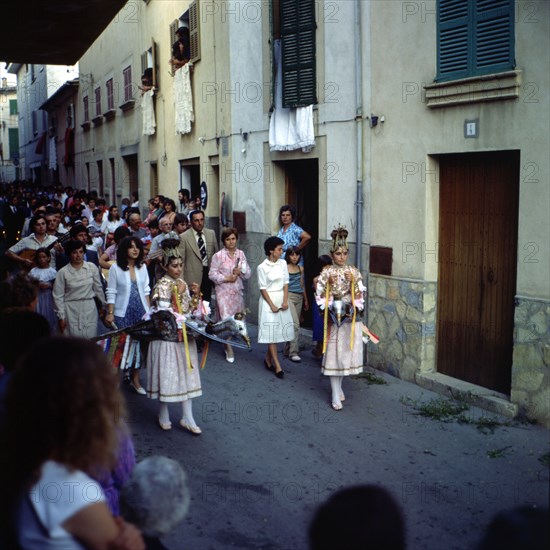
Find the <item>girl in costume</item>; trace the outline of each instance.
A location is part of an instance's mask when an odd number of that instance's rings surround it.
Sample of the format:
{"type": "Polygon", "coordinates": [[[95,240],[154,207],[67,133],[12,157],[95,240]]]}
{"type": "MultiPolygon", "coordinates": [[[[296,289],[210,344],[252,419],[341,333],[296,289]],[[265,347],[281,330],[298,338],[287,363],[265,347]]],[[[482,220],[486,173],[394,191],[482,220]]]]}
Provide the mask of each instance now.
{"type": "Polygon", "coordinates": [[[196,344],[191,332],[186,330],[184,317],[192,312],[198,313],[200,302],[200,286],[195,283],[188,286],[182,278],[183,264],[178,248],[180,240],[175,233],[171,233],[161,244],[163,251],[162,266],[166,274],[157,282],[151,298],[152,310],[169,310],[176,317],[181,341],[173,342],[162,340],[154,340],[150,343],[147,358],[147,394],[151,399],[160,399],[159,424],[163,430],[171,429],[168,403],[182,402],[182,417],[180,421],[181,426],[195,435],[203,433],[196,423],[192,413],[192,399],[202,395],[196,344]]]}
{"type": "Polygon", "coordinates": [[[318,279],[316,291],[316,301],[323,311],[325,336],[323,345],[325,353],[322,366],[322,373],[330,377],[332,394],[332,408],[337,411],[342,409],[342,402],[345,398],[342,388],[343,377],[361,373],[363,369],[363,354],[362,323],[359,313],[364,307],[364,289],[361,273],[356,267],[347,265],[349,251],[347,243],[348,230],[339,226],[331,234],[333,241],[330,252],[334,264],[324,268],[318,279]]]}

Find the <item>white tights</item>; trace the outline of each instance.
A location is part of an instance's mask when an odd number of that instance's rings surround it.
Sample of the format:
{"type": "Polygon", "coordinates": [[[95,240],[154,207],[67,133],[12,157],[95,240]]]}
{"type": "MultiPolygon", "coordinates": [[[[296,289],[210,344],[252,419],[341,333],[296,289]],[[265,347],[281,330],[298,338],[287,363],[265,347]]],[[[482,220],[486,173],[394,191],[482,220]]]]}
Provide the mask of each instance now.
{"type": "MultiPolygon", "coordinates": [[[[194,419],[192,411],[192,399],[188,399],[182,402],[182,419],[188,424],[193,427],[196,427],[197,425],[194,419]]],[[[159,421],[164,424],[168,424],[170,420],[168,404],[169,403],[161,402],[159,412],[159,421]]]]}
{"type": "Polygon", "coordinates": [[[337,404],[341,404],[341,400],[343,395],[342,387],[343,377],[333,376],[329,376],[330,380],[332,393],[332,403],[337,404]]]}

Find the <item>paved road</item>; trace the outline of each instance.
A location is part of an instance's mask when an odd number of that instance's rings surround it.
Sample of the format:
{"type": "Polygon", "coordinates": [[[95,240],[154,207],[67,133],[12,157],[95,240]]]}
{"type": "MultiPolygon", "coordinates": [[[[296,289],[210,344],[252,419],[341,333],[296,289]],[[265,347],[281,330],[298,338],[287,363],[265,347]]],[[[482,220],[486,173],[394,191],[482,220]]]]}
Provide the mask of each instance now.
{"type": "MultiPolygon", "coordinates": [[[[170,550],[237,549],[307,550],[307,528],[315,507],[337,488],[360,483],[380,484],[391,490],[403,508],[406,518],[409,549],[472,549],[491,517],[500,510],[526,504],[546,506],[549,498],[548,468],[538,460],[549,450],[548,431],[539,426],[515,423],[497,428],[493,434],[483,434],[471,424],[445,423],[416,415],[414,409],[400,403],[401,397],[427,401],[440,397],[415,385],[377,373],[387,384],[370,386],[365,379],[345,379],[344,386],[347,398],[342,411],[334,413],[329,405],[329,382],[319,373],[319,363],[305,350],[302,364],[283,363],[287,376],[281,381],[262,367],[263,347],[256,345],[252,352],[236,351],[237,361],[232,365],[225,362],[221,346],[213,345],[202,375],[203,396],[194,401],[195,418],[203,430],[203,436],[194,436],[177,427],[180,405],[171,405],[173,430],[163,433],[156,423],[157,402],[127,391],[133,435],[139,460],[152,454],[162,454],[179,461],[190,475],[192,499],[189,515],[178,529],[163,541],[170,550]]],[[[465,414],[474,421],[489,413],[473,408],[465,414]]]]}

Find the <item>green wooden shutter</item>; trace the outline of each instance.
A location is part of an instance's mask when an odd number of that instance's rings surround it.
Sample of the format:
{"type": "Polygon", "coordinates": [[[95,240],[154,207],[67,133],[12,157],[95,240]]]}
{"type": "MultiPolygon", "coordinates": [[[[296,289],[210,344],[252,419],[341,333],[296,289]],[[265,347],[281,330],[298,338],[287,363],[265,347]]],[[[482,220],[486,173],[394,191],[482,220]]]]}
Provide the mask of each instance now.
{"type": "Polygon", "coordinates": [[[437,80],[442,81],[481,75],[512,69],[514,65],[514,0],[439,0],[437,6],[437,37],[438,41],[437,70],[437,80]]]}
{"type": "Polygon", "coordinates": [[[196,0],[189,5],[189,23],[190,45],[190,61],[194,63],[200,60],[201,56],[200,45],[200,19],[199,4],[197,0],[196,0]]]}
{"type": "Polygon", "coordinates": [[[315,33],[316,28],[315,19],[315,5],[314,0],[280,0],[280,14],[282,70],[282,96],[284,108],[306,106],[317,103],[316,92],[316,56],[315,33]]]}
{"type": "Polygon", "coordinates": [[[19,137],[18,128],[8,128],[9,148],[9,159],[19,158],[19,137]]]}
{"type": "Polygon", "coordinates": [[[16,115],[18,114],[18,110],[17,101],[16,99],[10,99],[9,102],[9,109],[10,115],[16,115]]]}
{"type": "Polygon", "coordinates": [[[514,68],[514,2],[507,0],[477,0],[475,18],[474,74],[485,74],[491,72],[505,71],[514,68]]]}

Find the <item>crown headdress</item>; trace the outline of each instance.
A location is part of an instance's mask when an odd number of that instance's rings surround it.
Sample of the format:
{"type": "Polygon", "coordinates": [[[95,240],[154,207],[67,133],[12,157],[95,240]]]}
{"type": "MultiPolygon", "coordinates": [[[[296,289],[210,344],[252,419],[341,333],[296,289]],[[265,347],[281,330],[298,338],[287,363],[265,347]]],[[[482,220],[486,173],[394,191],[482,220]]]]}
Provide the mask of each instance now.
{"type": "Polygon", "coordinates": [[[160,246],[163,251],[163,264],[167,265],[171,258],[182,258],[179,249],[180,241],[177,233],[172,231],[172,232],[167,233],[166,237],[161,241],[160,246]]]}
{"type": "Polygon", "coordinates": [[[347,243],[348,231],[345,227],[340,225],[331,232],[331,237],[333,241],[331,248],[331,252],[335,252],[338,248],[342,248],[346,250],[349,248],[347,243]]]}

